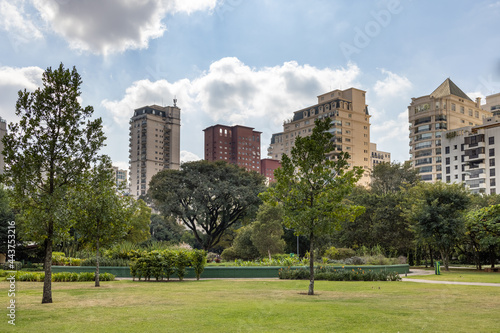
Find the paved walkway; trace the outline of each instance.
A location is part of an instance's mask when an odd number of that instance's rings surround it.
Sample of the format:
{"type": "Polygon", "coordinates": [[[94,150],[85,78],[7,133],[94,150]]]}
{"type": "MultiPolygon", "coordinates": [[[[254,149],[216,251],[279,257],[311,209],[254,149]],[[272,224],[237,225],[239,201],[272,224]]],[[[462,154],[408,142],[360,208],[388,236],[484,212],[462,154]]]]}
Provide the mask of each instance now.
{"type": "MultiPolygon", "coordinates": [[[[425,283],[436,284],[460,285],[486,286],[500,287],[500,283],[491,283],[469,282],[462,282],[448,281],[428,280],[422,279],[404,278],[403,276],[402,281],[407,282],[425,283]]],[[[433,275],[434,271],[429,270],[417,269],[411,269],[407,275],[433,275]]]]}

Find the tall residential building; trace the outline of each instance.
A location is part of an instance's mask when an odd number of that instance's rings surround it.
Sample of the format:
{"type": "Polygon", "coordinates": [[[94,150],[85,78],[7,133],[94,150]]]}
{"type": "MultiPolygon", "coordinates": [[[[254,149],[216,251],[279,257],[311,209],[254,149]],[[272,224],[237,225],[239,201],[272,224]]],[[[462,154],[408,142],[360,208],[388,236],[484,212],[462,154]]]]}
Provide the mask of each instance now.
{"type": "Polygon", "coordinates": [[[465,127],[445,132],[443,140],[443,157],[442,168],[443,180],[448,183],[460,183],[464,182],[473,193],[482,193],[491,194],[500,193],[496,188],[496,175],[500,175],[500,113],[485,119],[483,125],[465,127]]]}
{"type": "Polygon", "coordinates": [[[121,169],[115,166],[112,167],[115,180],[115,181],[117,188],[123,187],[122,192],[127,193],[129,193],[128,182],[127,174],[127,170],[121,169]]]}
{"type": "MultiPolygon", "coordinates": [[[[354,88],[343,90],[336,90],[317,96],[318,100],[316,104],[294,112],[293,118],[284,122],[283,127],[283,132],[272,135],[271,142],[267,152],[270,158],[281,160],[283,154],[289,154],[297,136],[306,136],[311,135],[315,120],[330,117],[333,123],[330,131],[334,136],[337,151],[344,151],[350,153],[349,166],[362,166],[366,171],[359,183],[363,185],[369,185],[370,179],[368,171],[370,167],[370,116],[364,99],[367,92],[354,88]]],[[[331,155],[336,155],[334,150],[331,155]]]]}
{"type": "Polygon", "coordinates": [[[4,173],[5,162],[4,161],[4,155],[2,154],[4,147],[4,145],[2,141],[3,137],[7,134],[7,125],[6,120],[0,117],[0,174],[4,173]]]}
{"type": "Polygon", "coordinates": [[[275,181],[274,175],[274,171],[280,167],[281,167],[281,164],[279,160],[271,159],[266,158],[261,160],[261,175],[265,176],[267,185],[275,181]]]}
{"type": "Polygon", "coordinates": [[[408,108],[409,118],[410,159],[414,167],[418,170],[423,181],[434,182],[442,179],[442,138],[444,131],[455,129],[466,126],[473,126],[482,124],[483,119],[492,114],[484,110],[481,107],[479,98],[474,102],[457,86],[448,78],[436,89],[429,95],[413,98],[411,104],[408,108]]]}
{"type": "Polygon", "coordinates": [[[134,197],[138,197],[147,193],[150,180],[156,173],[164,169],[179,169],[180,165],[180,110],[176,105],[176,100],[174,100],[174,106],[168,106],[164,107],[156,105],[145,106],[134,110],[134,114],[130,122],[130,142],[129,147],[130,169],[130,192],[134,197]]]}
{"type": "Polygon", "coordinates": [[[500,93],[499,93],[487,96],[486,97],[486,104],[482,106],[484,110],[489,111],[493,114],[496,115],[496,114],[500,114],[500,93]]]}
{"type": "Polygon", "coordinates": [[[388,152],[377,150],[377,145],[374,143],[370,143],[371,158],[370,159],[370,166],[372,170],[377,164],[384,163],[390,163],[391,161],[391,156],[390,152],[388,152]]]}
{"type": "Polygon", "coordinates": [[[205,137],[205,160],[210,161],[214,161],[223,160],[229,163],[237,165],[251,171],[255,171],[260,173],[260,162],[261,156],[260,154],[261,132],[255,131],[254,128],[237,125],[233,126],[227,126],[218,124],[204,129],[205,137]]]}

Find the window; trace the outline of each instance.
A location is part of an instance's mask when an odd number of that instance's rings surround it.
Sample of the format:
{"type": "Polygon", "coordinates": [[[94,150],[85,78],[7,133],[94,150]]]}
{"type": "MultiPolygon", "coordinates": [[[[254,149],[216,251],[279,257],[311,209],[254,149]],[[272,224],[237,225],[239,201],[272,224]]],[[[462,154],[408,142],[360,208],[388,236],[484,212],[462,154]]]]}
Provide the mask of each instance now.
{"type": "Polygon", "coordinates": [[[490,146],[492,144],[494,144],[494,137],[489,137],[489,142],[490,146]]]}
{"type": "Polygon", "coordinates": [[[468,112],[469,116],[473,116],[473,112],[472,109],[469,109],[468,112]]]}
{"type": "Polygon", "coordinates": [[[477,111],[475,111],[475,117],[478,118],[479,118],[479,112],[477,111]]]}
{"type": "Polygon", "coordinates": [[[452,111],[456,111],[456,106],[453,102],[451,105],[451,109],[452,111]]]}
{"type": "Polygon", "coordinates": [[[461,106],[460,109],[460,113],[463,114],[464,114],[464,106],[461,106]]]}
{"type": "Polygon", "coordinates": [[[450,174],[450,167],[448,167],[450,166],[446,167],[446,174],[450,174]]]}
{"type": "Polygon", "coordinates": [[[489,151],[489,155],[490,157],[495,156],[494,148],[490,148],[489,151]]]}
{"type": "Polygon", "coordinates": [[[495,166],[495,159],[490,159],[489,162],[489,166],[495,166]]]}
{"type": "Polygon", "coordinates": [[[495,175],[495,169],[493,168],[491,169],[490,170],[490,177],[494,177],[495,175]]]}
{"type": "Polygon", "coordinates": [[[490,179],[490,186],[496,186],[496,182],[494,178],[492,179],[490,179]]]}
{"type": "Polygon", "coordinates": [[[450,152],[450,147],[448,146],[446,147],[445,148],[445,154],[449,154],[450,152]]]}
{"type": "Polygon", "coordinates": [[[446,163],[444,164],[449,165],[450,163],[450,159],[448,156],[445,160],[446,163]]]}
{"type": "Polygon", "coordinates": [[[449,183],[450,183],[451,179],[450,180],[450,176],[446,176],[446,182],[449,183]]]}

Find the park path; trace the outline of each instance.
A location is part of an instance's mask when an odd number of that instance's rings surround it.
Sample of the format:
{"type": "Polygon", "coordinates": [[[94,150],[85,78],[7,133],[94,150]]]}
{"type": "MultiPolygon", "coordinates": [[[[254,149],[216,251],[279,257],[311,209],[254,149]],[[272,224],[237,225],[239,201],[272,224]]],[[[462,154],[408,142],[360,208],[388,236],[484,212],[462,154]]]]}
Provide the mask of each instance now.
{"type": "MultiPolygon", "coordinates": [[[[459,285],[485,286],[489,286],[500,287],[500,283],[492,283],[470,282],[446,281],[428,280],[422,279],[404,278],[403,276],[402,281],[407,282],[425,283],[436,284],[459,285]]],[[[430,270],[416,269],[411,269],[407,275],[432,275],[435,273],[430,270]]]]}

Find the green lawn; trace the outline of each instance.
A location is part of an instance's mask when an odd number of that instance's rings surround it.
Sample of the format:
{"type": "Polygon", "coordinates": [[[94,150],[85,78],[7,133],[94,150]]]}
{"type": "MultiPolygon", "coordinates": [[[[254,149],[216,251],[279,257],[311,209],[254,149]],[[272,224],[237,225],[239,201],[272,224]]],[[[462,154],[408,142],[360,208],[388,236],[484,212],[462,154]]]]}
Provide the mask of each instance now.
{"type": "Polygon", "coordinates": [[[474,270],[464,269],[455,269],[451,268],[449,272],[442,269],[440,275],[411,275],[407,277],[409,278],[446,281],[467,282],[475,282],[496,283],[500,283],[500,273],[496,272],[486,272],[474,270]]]}
{"type": "MultiPolygon", "coordinates": [[[[304,295],[309,281],[270,280],[211,280],[175,282],[133,282],[129,280],[102,282],[102,287],[94,288],[91,283],[53,283],[53,304],[41,304],[42,283],[16,282],[16,328],[7,324],[6,307],[2,306],[0,332],[205,332],[372,332],[416,332],[429,331],[452,332],[488,332],[498,330],[498,313],[500,309],[499,287],[421,284],[404,282],[336,282],[316,281],[317,296],[304,295]]],[[[0,304],[8,305],[7,282],[0,281],[0,304]]]]}

